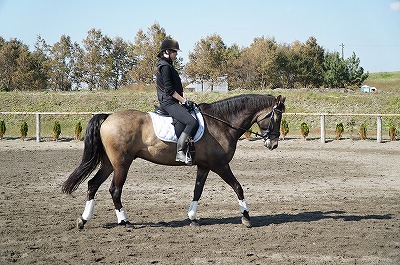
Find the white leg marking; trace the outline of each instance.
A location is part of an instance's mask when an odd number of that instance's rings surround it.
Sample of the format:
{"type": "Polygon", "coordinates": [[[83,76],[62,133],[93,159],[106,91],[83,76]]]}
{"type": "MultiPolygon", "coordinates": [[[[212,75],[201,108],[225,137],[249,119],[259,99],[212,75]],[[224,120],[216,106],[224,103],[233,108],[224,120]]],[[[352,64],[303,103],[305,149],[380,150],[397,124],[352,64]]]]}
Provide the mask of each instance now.
{"type": "Polygon", "coordinates": [[[246,201],[244,199],[242,200],[238,200],[240,208],[240,212],[243,213],[245,211],[249,212],[249,208],[246,201]]]}
{"type": "Polygon", "coordinates": [[[93,199],[89,201],[86,201],[86,204],[85,209],[82,215],[82,219],[87,221],[87,220],[91,219],[94,211],[94,199],[93,199]]]}
{"type": "Polygon", "coordinates": [[[115,209],[115,212],[118,220],[118,224],[119,224],[123,221],[129,221],[127,214],[124,209],[125,208],[121,208],[120,210],[115,209]]]}
{"type": "Polygon", "coordinates": [[[189,208],[188,212],[188,216],[190,220],[195,220],[196,218],[198,203],[198,201],[192,201],[189,208]]]}

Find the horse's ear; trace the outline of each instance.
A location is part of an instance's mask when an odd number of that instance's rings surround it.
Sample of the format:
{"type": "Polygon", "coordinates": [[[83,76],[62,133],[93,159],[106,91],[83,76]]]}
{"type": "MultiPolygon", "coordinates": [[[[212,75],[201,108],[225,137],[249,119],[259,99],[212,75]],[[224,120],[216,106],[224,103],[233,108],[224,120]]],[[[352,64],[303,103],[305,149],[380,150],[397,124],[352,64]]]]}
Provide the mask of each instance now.
{"type": "Polygon", "coordinates": [[[276,103],[278,107],[279,105],[284,103],[286,98],[281,96],[280,94],[276,99],[276,103]]]}

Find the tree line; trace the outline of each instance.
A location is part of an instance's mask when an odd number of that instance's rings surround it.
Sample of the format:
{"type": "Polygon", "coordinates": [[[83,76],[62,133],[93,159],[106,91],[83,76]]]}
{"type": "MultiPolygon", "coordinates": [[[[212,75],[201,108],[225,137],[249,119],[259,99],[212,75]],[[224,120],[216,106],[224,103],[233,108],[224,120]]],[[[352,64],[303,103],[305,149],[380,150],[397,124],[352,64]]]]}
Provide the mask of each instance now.
{"type": "MultiPolygon", "coordinates": [[[[139,30],[136,34],[133,42],[128,42],[119,37],[112,39],[97,29],[90,29],[81,44],[72,41],[68,35],[62,35],[59,41],[50,45],[39,35],[32,51],[22,41],[15,39],[6,40],[0,36],[0,91],[31,90],[42,90],[47,89],[65,91],[81,89],[97,90],[102,89],[117,89],[134,84],[153,85],[157,55],[162,40],[172,37],[157,23],[155,23],[145,31],[139,30]]],[[[292,88],[344,87],[351,88],[361,85],[368,75],[360,65],[360,61],[354,52],[349,58],[341,58],[338,52],[325,51],[312,36],[304,43],[297,41],[290,44],[276,42],[275,38],[259,37],[255,38],[249,47],[239,47],[236,43],[228,47],[218,34],[213,34],[199,40],[188,55],[188,62],[184,65],[181,57],[174,64],[188,82],[208,82],[215,85],[222,79],[226,80],[230,89],[292,88]]]]}

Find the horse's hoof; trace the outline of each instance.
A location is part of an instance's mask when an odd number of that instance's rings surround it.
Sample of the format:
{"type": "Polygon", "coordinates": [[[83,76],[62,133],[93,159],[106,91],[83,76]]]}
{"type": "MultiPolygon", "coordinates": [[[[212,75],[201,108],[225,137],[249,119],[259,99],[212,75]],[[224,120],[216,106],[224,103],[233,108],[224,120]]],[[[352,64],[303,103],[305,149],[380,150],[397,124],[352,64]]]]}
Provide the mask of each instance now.
{"type": "Polygon", "coordinates": [[[246,226],[248,228],[252,228],[252,225],[250,219],[248,219],[244,217],[242,217],[242,224],[246,226]]]}
{"type": "Polygon", "coordinates": [[[76,220],[77,228],[79,229],[83,229],[85,224],[86,224],[87,221],[81,218],[79,218],[76,220]]]}
{"type": "Polygon", "coordinates": [[[118,223],[118,225],[123,226],[128,229],[133,229],[134,227],[134,225],[129,221],[120,221],[122,222],[118,223]]]}
{"type": "Polygon", "coordinates": [[[192,226],[196,227],[200,226],[200,225],[198,221],[199,220],[190,220],[190,226],[192,226]]]}

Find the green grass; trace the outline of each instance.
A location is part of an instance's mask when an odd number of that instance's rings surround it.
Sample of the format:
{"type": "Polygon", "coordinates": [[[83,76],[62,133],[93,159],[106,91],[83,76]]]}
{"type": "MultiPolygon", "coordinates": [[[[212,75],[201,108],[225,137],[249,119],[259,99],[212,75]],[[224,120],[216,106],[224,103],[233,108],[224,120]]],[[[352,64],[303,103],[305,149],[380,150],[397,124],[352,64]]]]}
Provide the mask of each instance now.
{"type": "Polygon", "coordinates": [[[400,92],[400,71],[396,72],[386,72],[370,73],[368,79],[364,81],[364,84],[368,85],[372,87],[376,87],[378,91],[393,92],[400,92]]]}

